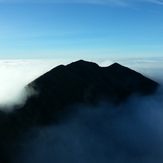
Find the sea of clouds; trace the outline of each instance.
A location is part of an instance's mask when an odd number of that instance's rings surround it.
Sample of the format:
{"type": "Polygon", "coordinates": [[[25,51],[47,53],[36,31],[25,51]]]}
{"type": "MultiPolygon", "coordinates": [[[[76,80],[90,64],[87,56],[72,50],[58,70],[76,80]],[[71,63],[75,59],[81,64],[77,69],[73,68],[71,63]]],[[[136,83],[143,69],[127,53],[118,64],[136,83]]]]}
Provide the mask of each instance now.
{"type": "MultiPolygon", "coordinates": [[[[37,162],[42,163],[64,163],[68,162],[75,163],[145,163],[163,163],[163,89],[161,85],[155,95],[153,95],[142,97],[135,95],[131,96],[126,102],[116,107],[105,101],[99,101],[98,105],[94,107],[82,105],[71,106],[71,111],[74,110],[75,114],[71,114],[57,125],[53,125],[36,127],[30,129],[26,132],[22,134],[21,140],[17,142],[17,148],[13,152],[13,163],[33,163],[37,162]]],[[[47,71],[60,64],[68,64],[73,60],[6,60],[8,61],[0,60],[0,73],[1,77],[0,84],[0,105],[5,107],[7,110],[11,110],[13,105],[18,104],[23,104],[29,95],[29,91],[25,90],[24,86],[47,71]]],[[[162,85],[163,83],[163,58],[137,58],[135,59],[121,59],[117,60],[103,59],[99,60],[91,59],[101,66],[108,66],[113,63],[116,62],[133,69],[158,82],[162,85]]]]}
{"type": "Polygon", "coordinates": [[[23,105],[28,97],[29,96],[33,93],[33,91],[28,89],[25,89],[25,86],[46,72],[50,70],[60,64],[66,64],[70,63],[70,60],[56,59],[54,60],[0,60],[0,109],[2,109],[5,111],[11,111],[14,105],[23,105]]]}
{"type": "MultiPolygon", "coordinates": [[[[25,86],[35,79],[58,65],[63,64],[65,65],[75,60],[69,59],[54,59],[52,60],[0,60],[0,109],[2,109],[8,111],[12,110],[13,106],[16,105],[23,105],[28,97],[33,93],[34,93],[33,90],[25,89],[25,86]]],[[[117,62],[123,65],[131,68],[142,73],[146,76],[155,80],[159,82],[163,81],[162,75],[163,77],[163,58],[137,58],[133,59],[127,58],[129,59],[91,59],[89,60],[97,63],[101,66],[108,66],[115,62],[117,62]]]]}

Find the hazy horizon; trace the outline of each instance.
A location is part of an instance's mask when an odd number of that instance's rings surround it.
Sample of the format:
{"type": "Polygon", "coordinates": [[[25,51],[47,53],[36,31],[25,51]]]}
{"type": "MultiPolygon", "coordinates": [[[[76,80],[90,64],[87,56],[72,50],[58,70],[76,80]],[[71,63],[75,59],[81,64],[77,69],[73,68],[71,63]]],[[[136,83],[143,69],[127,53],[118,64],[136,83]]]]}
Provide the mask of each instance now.
{"type": "MultiPolygon", "coordinates": [[[[18,104],[23,105],[26,100],[31,93],[31,89],[30,91],[25,89],[25,86],[37,78],[58,65],[62,64],[66,65],[77,60],[66,59],[65,60],[61,59],[47,60],[42,59],[44,60],[0,60],[0,78],[1,76],[0,85],[0,104],[1,108],[6,108],[6,110],[11,110],[12,106],[18,104]]],[[[108,66],[115,62],[117,62],[132,69],[137,71],[150,78],[157,81],[160,84],[163,80],[162,75],[163,77],[162,69],[163,71],[163,58],[159,58],[155,57],[156,58],[138,58],[132,59],[134,58],[122,59],[103,59],[105,58],[97,59],[98,58],[87,60],[90,61],[95,62],[101,66],[108,66]]]]}

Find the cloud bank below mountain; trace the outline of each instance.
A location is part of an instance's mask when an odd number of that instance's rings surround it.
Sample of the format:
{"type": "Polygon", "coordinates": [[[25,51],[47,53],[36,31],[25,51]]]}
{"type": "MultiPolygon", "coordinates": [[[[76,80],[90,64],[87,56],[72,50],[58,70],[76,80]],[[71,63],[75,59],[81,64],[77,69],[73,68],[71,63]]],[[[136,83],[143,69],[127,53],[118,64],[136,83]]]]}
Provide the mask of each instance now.
{"type": "Polygon", "coordinates": [[[133,96],[124,103],[116,107],[105,101],[100,101],[96,107],[92,107],[83,105],[78,105],[67,108],[74,112],[65,117],[56,125],[51,125],[44,127],[35,127],[27,131],[22,137],[19,143],[20,145],[16,153],[20,153],[14,158],[14,163],[31,163],[38,162],[43,163],[45,162],[50,163],[54,162],[59,163],[69,162],[74,163],[102,163],[100,162],[106,163],[110,162],[115,163],[124,163],[128,162],[133,163],[162,163],[163,157],[163,131],[162,127],[163,121],[163,97],[162,90],[155,95],[145,97],[133,96]]]}
{"type": "Polygon", "coordinates": [[[59,60],[0,60],[0,79],[1,77],[0,84],[0,108],[4,108],[8,111],[11,110],[14,105],[23,105],[28,97],[29,96],[34,93],[33,90],[25,89],[25,86],[38,77],[48,71],[61,63],[69,63],[69,60],[63,60],[57,59],[59,60]]]}

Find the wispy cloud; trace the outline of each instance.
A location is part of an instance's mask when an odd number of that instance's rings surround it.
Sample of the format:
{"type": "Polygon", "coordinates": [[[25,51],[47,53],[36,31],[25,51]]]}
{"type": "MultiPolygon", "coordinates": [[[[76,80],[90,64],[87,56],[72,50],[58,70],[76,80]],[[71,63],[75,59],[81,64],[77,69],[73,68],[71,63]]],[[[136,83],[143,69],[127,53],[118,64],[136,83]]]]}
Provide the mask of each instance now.
{"type": "Polygon", "coordinates": [[[134,3],[146,2],[147,3],[153,3],[163,5],[163,0],[136,0],[138,1],[134,0],[0,0],[0,3],[75,3],[90,4],[103,5],[120,6],[128,6],[134,3]]]}
{"type": "Polygon", "coordinates": [[[128,4],[128,0],[0,0],[0,3],[76,3],[91,4],[107,5],[111,5],[126,6],[128,4]]]}
{"type": "Polygon", "coordinates": [[[128,1],[126,0],[74,0],[74,2],[81,3],[97,4],[104,5],[113,5],[124,6],[128,5],[128,1]]]}
{"type": "Polygon", "coordinates": [[[143,0],[141,1],[148,2],[158,4],[163,5],[163,0],[143,0]]]}

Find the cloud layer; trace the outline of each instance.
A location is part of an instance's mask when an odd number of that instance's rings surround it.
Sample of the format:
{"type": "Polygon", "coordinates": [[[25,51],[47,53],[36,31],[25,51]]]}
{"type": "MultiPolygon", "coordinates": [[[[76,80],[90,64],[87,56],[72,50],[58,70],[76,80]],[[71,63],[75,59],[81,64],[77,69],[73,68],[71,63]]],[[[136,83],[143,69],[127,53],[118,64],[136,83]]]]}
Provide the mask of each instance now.
{"type": "Polygon", "coordinates": [[[73,109],[74,114],[70,114],[68,118],[60,121],[57,125],[52,125],[44,127],[36,127],[29,130],[23,135],[19,145],[15,152],[19,154],[15,158],[14,163],[33,163],[37,162],[42,163],[46,162],[49,163],[63,163],[67,162],[76,163],[106,163],[110,162],[115,163],[124,163],[128,162],[133,163],[162,163],[163,157],[163,131],[162,127],[163,121],[163,93],[162,91],[153,96],[143,97],[134,96],[120,106],[116,107],[104,101],[101,101],[98,106],[94,107],[79,105],[71,107],[71,112],[73,109]]]}
{"type": "Polygon", "coordinates": [[[58,59],[54,60],[0,60],[0,110],[2,107],[9,111],[15,105],[23,105],[29,95],[32,93],[31,90],[25,89],[25,86],[38,77],[53,68],[61,63],[67,63],[70,61],[68,60],[63,60],[58,59]]]}
{"type": "MultiPolygon", "coordinates": [[[[0,60],[0,109],[5,107],[5,110],[10,110],[15,105],[23,105],[26,100],[31,93],[33,93],[33,91],[25,89],[25,86],[32,81],[38,77],[56,66],[60,64],[67,64],[73,61],[74,60],[70,60],[57,59],[53,60],[0,60]]],[[[163,58],[150,58],[138,59],[140,58],[135,59],[131,58],[133,59],[125,59],[127,60],[121,59],[117,60],[113,59],[92,59],[93,62],[97,62],[100,66],[108,66],[115,62],[118,62],[123,65],[131,68],[142,73],[148,77],[154,79],[155,79],[159,82],[163,82],[163,79],[160,77],[163,76],[163,58]]]]}

